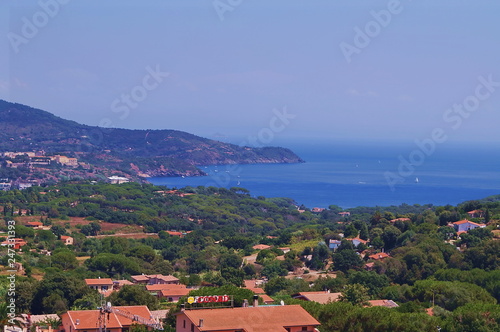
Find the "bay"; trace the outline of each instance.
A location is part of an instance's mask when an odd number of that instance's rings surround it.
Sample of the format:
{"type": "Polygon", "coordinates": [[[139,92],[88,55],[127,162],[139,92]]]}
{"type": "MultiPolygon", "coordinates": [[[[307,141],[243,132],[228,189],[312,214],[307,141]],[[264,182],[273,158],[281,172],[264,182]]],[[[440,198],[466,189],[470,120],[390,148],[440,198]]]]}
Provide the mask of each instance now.
{"type": "Polygon", "coordinates": [[[350,143],[300,142],[287,145],[307,162],[298,164],[268,164],[200,166],[209,175],[204,177],[158,177],[149,179],[154,185],[165,185],[170,188],[181,188],[187,186],[243,187],[249,190],[252,196],[278,197],[288,197],[308,207],[327,207],[333,204],[346,208],[361,206],[383,206],[398,205],[403,203],[414,204],[454,205],[467,200],[480,199],[491,195],[500,194],[500,157],[495,146],[456,145],[450,146],[437,146],[432,153],[425,153],[414,144],[375,143],[363,144],[350,143]]]}

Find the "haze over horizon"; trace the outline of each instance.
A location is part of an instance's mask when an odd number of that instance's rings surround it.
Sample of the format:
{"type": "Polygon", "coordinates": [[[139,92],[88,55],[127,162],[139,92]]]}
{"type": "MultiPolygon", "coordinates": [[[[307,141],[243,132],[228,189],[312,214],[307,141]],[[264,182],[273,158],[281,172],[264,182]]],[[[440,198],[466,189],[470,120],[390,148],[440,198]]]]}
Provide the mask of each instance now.
{"type": "Polygon", "coordinates": [[[45,110],[63,118],[86,124],[135,129],[177,129],[205,137],[232,141],[270,129],[274,136],[270,143],[280,142],[284,138],[316,137],[330,141],[410,141],[432,137],[435,128],[442,129],[449,138],[446,142],[499,142],[500,136],[497,126],[500,121],[500,69],[498,63],[500,53],[498,12],[500,4],[489,1],[396,1],[313,1],[306,4],[302,1],[205,1],[194,4],[179,0],[142,2],[135,0],[98,2],[94,1],[41,0],[0,3],[1,32],[5,37],[0,45],[0,98],[45,110]]]}

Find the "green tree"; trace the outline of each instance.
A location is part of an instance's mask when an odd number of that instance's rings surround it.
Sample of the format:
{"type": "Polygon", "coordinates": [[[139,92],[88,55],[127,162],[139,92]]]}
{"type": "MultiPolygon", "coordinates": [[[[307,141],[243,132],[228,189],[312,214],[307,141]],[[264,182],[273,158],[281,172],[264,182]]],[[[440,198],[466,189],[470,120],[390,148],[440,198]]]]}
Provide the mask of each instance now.
{"type": "Polygon", "coordinates": [[[387,226],[384,230],[383,234],[382,235],[382,239],[384,242],[384,249],[389,250],[395,247],[397,242],[398,237],[401,235],[401,231],[397,228],[393,226],[387,226]]]}
{"type": "Polygon", "coordinates": [[[37,236],[38,240],[43,242],[52,243],[56,240],[56,236],[49,230],[38,230],[37,232],[37,236]]]}
{"type": "Polygon", "coordinates": [[[57,236],[58,239],[60,239],[62,235],[65,235],[66,233],[66,229],[63,227],[57,225],[53,225],[51,228],[52,233],[57,236]]]}
{"type": "Polygon", "coordinates": [[[369,238],[369,230],[367,225],[364,221],[361,225],[361,228],[359,234],[359,238],[363,239],[364,240],[368,240],[369,238]]]}
{"type": "Polygon", "coordinates": [[[151,310],[155,310],[159,308],[159,303],[157,298],[149,293],[144,287],[135,285],[125,285],[117,292],[112,293],[107,299],[115,306],[145,305],[151,310]]]}
{"type": "Polygon", "coordinates": [[[57,272],[59,273],[46,274],[45,278],[41,281],[33,298],[31,310],[32,314],[53,313],[60,312],[66,310],[73,305],[76,300],[91,292],[92,291],[85,283],[82,279],[71,276],[67,273],[57,272]]]}
{"type": "Polygon", "coordinates": [[[444,322],[443,327],[445,331],[456,332],[490,332],[500,331],[500,310],[499,305],[479,303],[469,303],[459,308],[451,313],[444,322]]]}
{"type": "Polygon", "coordinates": [[[364,286],[359,284],[349,284],[351,285],[346,285],[338,301],[348,302],[354,305],[359,306],[363,306],[368,304],[369,297],[368,293],[369,289],[364,286]]]}
{"type": "Polygon", "coordinates": [[[358,231],[355,226],[352,223],[348,225],[344,231],[344,237],[347,238],[354,238],[358,236],[358,231]]]}
{"type": "Polygon", "coordinates": [[[79,265],[75,255],[72,251],[65,249],[62,250],[58,250],[53,254],[51,259],[53,268],[54,267],[58,267],[63,270],[67,270],[74,269],[79,265]]]}
{"type": "Polygon", "coordinates": [[[371,296],[378,296],[380,291],[385,287],[389,286],[389,280],[386,275],[381,275],[375,272],[371,271],[358,271],[349,275],[348,279],[350,284],[357,284],[365,286],[368,290],[371,296]]]}
{"type": "Polygon", "coordinates": [[[106,273],[111,276],[118,274],[128,273],[131,274],[137,274],[141,273],[141,269],[138,263],[130,258],[125,257],[124,255],[118,254],[102,253],[92,258],[87,260],[85,263],[91,271],[102,271],[106,273]]]}
{"type": "Polygon", "coordinates": [[[20,313],[31,313],[32,302],[40,282],[35,279],[31,278],[19,278],[16,282],[16,292],[15,297],[16,311],[20,313]]]}
{"type": "Polygon", "coordinates": [[[276,277],[271,279],[265,284],[264,288],[266,293],[272,296],[279,292],[288,288],[291,284],[290,280],[287,279],[283,277],[276,277]]]}
{"type": "Polygon", "coordinates": [[[73,305],[71,309],[74,310],[94,310],[98,308],[101,304],[102,300],[101,299],[101,295],[96,291],[92,292],[85,295],[81,298],[76,300],[73,305]]]}
{"type": "Polygon", "coordinates": [[[350,269],[354,269],[356,270],[361,268],[364,264],[362,260],[359,256],[354,250],[346,249],[333,254],[333,266],[334,270],[339,271],[346,272],[350,269]]]}
{"type": "Polygon", "coordinates": [[[226,282],[235,286],[240,287],[243,285],[243,280],[245,275],[243,271],[244,270],[234,268],[232,267],[225,267],[221,269],[221,275],[226,281],[226,282]]]}
{"type": "Polygon", "coordinates": [[[22,327],[22,322],[20,318],[15,316],[13,317],[9,314],[11,313],[10,308],[7,306],[11,304],[6,301],[2,303],[0,303],[0,327],[3,331],[5,326],[11,326],[22,327]]]}

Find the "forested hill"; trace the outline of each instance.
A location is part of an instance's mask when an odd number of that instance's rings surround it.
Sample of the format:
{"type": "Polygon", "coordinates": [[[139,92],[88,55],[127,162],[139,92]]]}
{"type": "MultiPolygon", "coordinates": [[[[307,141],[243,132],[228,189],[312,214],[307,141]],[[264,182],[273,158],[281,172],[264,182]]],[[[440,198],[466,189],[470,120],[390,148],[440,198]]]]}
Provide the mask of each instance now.
{"type": "Polygon", "coordinates": [[[159,174],[154,173],[150,175],[196,175],[201,173],[192,166],[195,165],[267,163],[289,163],[304,162],[289,149],[277,147],[255,148],[239,146],[208,139],[177,130],[136,130],[103,128],[85,125],[63,119],[45,111],[0,100],[0,151],[28,151],[43,150],[47,153],[63,153],[93,164],[120,163],[127,165],[131,163],[140,168],[142,173],[149,173],[147,168],[164,170],[159,174]]]}

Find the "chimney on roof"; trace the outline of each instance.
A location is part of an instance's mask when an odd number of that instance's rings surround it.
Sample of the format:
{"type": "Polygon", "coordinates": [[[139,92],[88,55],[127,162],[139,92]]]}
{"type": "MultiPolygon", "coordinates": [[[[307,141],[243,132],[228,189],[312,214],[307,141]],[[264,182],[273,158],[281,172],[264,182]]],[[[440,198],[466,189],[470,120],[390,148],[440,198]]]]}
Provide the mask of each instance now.
{"type": "Polygon", "coordinates": [[[180,306],[181,312],[185,311],[185,304],[181,304],[180,306]]]}
{"type": "Polygon", "coordinates": [[[80,320],[78,319],[76,319],[75,325],[79,325],[80,324],[80,320]]]}
{"type": "Polygon", "coordinates": [[[204,323],[204,319],[199,319],[199,323],[198,327],[203,327],[204,323]]]}
{"type": "Polygon", "coordinates": [[[242,307],[248,307],[249,305],[248,300],[246,299],[244,299],[242,307]]]}
{"type": "Polygon", "coordinates": [[[257,307],[258,305],[258,295],[254,295],[253,298],[253,307],[257,307]]]}

